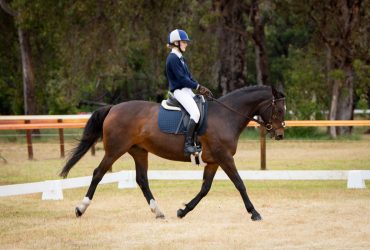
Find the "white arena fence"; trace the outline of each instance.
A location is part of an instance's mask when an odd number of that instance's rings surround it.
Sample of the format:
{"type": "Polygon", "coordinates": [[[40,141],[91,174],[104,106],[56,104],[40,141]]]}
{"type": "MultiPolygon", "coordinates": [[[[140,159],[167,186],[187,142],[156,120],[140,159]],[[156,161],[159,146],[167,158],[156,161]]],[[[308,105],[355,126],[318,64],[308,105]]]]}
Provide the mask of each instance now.
{"type": "MultiPolygon", "coordinates": [[[[370,180],[370,170],[351,170],[347,171],[323,170],[304,170],[274,171],[238,171],[243,180],[347,180],[347,188],[352,188],[361,189],[366,188],[365,180],[370,180]]],[[[0,197],[17,195],[21,195],[37,193],[42,193],[42,200],[63,200],[63,189],[69,189],[89,186],[92,178],[90,175],[85,177],[71,178],[59,180],[51,180],[40,182],[0,186],[0,197]]],[[[148,171],[148,180],[201,180],[203,176],[203,171],[170,171],[148,171]]],[[[118,188],[136,188],[136,176],[135,171],[130,171],[124,171],[106,174],[100,183],[102,184],[118,182],[118,188]]],[[[226,174],[222,171],[217,171],[215,180],[229,180],[226,174]]]]}

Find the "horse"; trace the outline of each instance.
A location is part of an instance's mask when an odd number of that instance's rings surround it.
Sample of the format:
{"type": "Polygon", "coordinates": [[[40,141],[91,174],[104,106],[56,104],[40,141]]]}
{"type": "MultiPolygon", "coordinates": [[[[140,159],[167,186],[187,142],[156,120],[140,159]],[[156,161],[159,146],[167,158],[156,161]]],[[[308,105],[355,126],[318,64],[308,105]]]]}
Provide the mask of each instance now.
{"type": "MultiPolygon", "coordinates": [[[[164,218],[164,214],[160,209],[150,189],[147,175],[148,167],[148,152],[169,160],[189,162],[191,158],[183,153],[184,135],[175,135],[161,132],[158,126],[158,114],[160,107],[158,103],[137,100],[133,100],[114,105],[105,106],[93,112],[84,129],[82,137],[76,148],[72,151],[59,176],[66,178],[71,169],[98,140],[102,137],[105,153],[103,158],[98,166],[93,172],[92,180],[85,197],[75,208],[76,217],[82,216],[91,202],[98,184],[115,161],[125,153],[129,153],[134,158],[136,173],[136,181],[156,218],[164,218]]],[[[258,122],[270,133],[271,137],[280,140],[284,138],[285,95],[274,88],[269,86],[251,86],[235,90],[217,99],[210,100],[208,104],[208,121],[205,133],[197,137],[202,146],[202,153],[201,157],[205,165],[203,175],[203,181],[200,192],[182,209],[177,210],[177,217],[182,218],[189,212],[193,210],[210,189],[219,165],[231,180],[240,194],[246,209],[253,221],[261,220],[262,218],[253,205],[247,194],[246,188],[237,170],[233,156],[236,152],[239,136],[250,120],[254,120],[253,116],[258,116],[263,120],[258,122]]]]}

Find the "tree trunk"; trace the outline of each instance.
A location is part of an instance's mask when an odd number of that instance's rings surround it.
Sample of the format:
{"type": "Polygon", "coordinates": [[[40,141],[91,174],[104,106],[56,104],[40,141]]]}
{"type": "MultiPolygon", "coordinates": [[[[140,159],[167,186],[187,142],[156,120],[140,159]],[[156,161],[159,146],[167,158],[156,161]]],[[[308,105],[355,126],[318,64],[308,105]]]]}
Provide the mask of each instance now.
{"type": "Polygon", "coordinates": [[[31,55],[31,48],[30,44],[29,33],[21,28],[18,28],[18,33],[20,45],[22,61],[23,82],[24,104],[24,111],[25,115],[36,114],[36,108],[35,87],[35,81],[32,64],[31,55]]]}
{"type": "Polygon", "coordinates": [[[253,26],[253,35],[252,35],[255,45],[256,66],[257,80],[258,85],[266,85],[268,82],[268,61],[266,48],[265,37],[264,27],[265,23],[260,13],[259,4],[258,0],[253,0],[251,6],[250,16],[250,20],[253,26]]]}
{"type": "MultiPolygon", "coordinates": [[[[343,83],[342,82],[342,87],[340,93],[338,97],[338,107],[336,117],[337,120],[352,120],[353,118],[354,102],[354,90],[353,77],[354,73],[351,64],[345,65],[345,66],[343,70],[345,74],[345,79],[343,83]]],[[[350,134],[352,130],[352,127],[337,127],[337,134],[341,135],[346,134],[350,134]]]]}
{"type": "Polygon", "coordinates": [[[219,55],[220,59],[220,68],[218,78],[218,84],[221,89],[223,95],[231,91],[242,87],[246,85],[246,78],[245,74],[246,70],[245,60],[246,46],[246,37],[245,26],[243,18],[244,10],[244,3],[237,0],[226,1],[228,0],[214,0],[214,5],[221,18],[221,22],[218,29],[218,34],[220,53],[219,55]]]}
{"type": "MultiPolygon", "coordinates": [[[[327,74],[326,77],[327,85],[332,87],[331,88],[331,100],[329,113],[328,118],[330,120],[336,120],[337,107],[338,101],[337,101],[339,94],[339,81],[335,81],[331,79],[330,78],[328,74],[328,73],[332,71],[333,67],[333,63],[331,47],[326,44],[326,49],[327,47],[326,54],[326,70],[327,74]]],[[[336,128],[335,126],[331,126],[328,131],[331,138],[335,138],[337,137],[336,128]]]]}
{"type": "MultiPolygon", "coordinates": [[[[338,80],[334,80],[333,83],[331,97],[331,102],[329,116],[329,120],[336,120],[336,116],[338,108],[338,104],[339,88],[340,83],[338,80]]],[[[333,126],[329,128],[331,138],[336,138],[337,136],[336,127],[333,126]]]]}

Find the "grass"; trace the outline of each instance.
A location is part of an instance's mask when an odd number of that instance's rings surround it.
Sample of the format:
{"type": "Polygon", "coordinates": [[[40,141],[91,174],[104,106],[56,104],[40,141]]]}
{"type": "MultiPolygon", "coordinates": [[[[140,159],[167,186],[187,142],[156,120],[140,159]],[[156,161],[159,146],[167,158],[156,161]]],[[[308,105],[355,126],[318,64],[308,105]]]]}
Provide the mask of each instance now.
{"type": "MultiPolygon", "coordinates": [[[[370,169],[370,156],[369,152],[370,144],[370,137],[363,136],[361,140],[296,140],[288,139],[281,141],[267,139],[267,168],[271,170],[349,170],[356,169],[363,170],[370,169]]],[[[0,143],[0,155],[9,162],[6,164],[0,160],[0,184],[7,184],[40,181],[50,179],[57,179],[65,160],[60,158],[58,138],[50,139],[46,142],[34,142],[34,155],[35,159],[31,161],[27,160],[27,149],[25,143],[3,142],[0,143]]],[[[239,170],[258,170],[260,167],[260,147],[259,140],[243,139],[239,142],[237,152],[235,156],[236,164],[239,170]]],[[[98,164],[102,158],[104,153],[102,144],[98,143],[96,147],[96,156],[92,156],[89,152],[82,159],[70,172],[70,177],[91,175],[94,169],[98,164]]],[[[193,170],[202,169],[188,163],[168,161],[151,154],[150,153],[149,164],[151,170],[171,170],[186,169],[193,170]]],[[[125,169],[134,169],[134,163],[131,157],[126,154],[119,159],[113,166],[113,171],[119,171],[125,169]]],[[[74,140],[66,140],[66,152],[70,151],[75,145],[74,140]]]]}

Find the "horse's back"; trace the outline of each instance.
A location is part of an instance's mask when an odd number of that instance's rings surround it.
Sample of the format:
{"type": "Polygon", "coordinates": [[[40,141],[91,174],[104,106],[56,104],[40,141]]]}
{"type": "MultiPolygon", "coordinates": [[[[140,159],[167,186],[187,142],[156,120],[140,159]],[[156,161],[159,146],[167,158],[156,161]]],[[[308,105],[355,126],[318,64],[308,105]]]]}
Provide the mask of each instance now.
{"type": "Polygon", "coordinates": [[[112,108],[108,116],[114,116],[116,120],[117,119],[122,120],[120,119],[127,120],[127,118],[134,119],[141,119],[145,117],[151,116],[154,113],[158,113],[159,108],[159,104],[152,102],[136,100],[132,100],[134,101],[123,102],[112,107],[112,108]]]}
{"type": "Polygon", "coordinates": [[[158,114],[159,108],[159,104],[153,102],[143,101],[135,101],[137,100],[120,103],[112,107],[104,122],[104,128],[103,126],[104,135],[114,133],[114,134],[121,133],[132,134],[136,132],[144,126],[153,126],[154,122],[158,114]]]}

